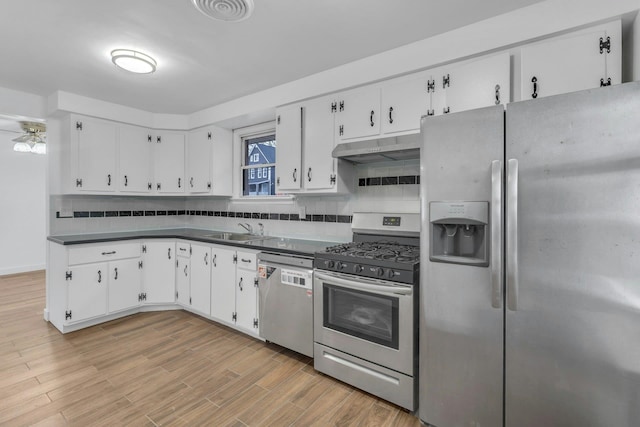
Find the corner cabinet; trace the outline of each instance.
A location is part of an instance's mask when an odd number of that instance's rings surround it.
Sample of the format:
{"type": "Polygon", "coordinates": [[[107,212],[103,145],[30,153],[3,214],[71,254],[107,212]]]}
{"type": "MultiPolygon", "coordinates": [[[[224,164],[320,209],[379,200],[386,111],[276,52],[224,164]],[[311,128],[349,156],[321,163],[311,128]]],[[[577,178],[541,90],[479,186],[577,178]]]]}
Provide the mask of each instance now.
{"type": "Polygon", "coordinates": [[[229,325],[255,336],[259,336],[258,308],[257,251],[239,251],[223,246],[213,245],[212,249],[211,314],[213,319],[229,325]]]}
{"type": "Polygon", "coordinates": [[[155,143],[153,150],[155,186],[156,192],[162,194],[185,194],[185,136],[183,132],[168,132],[159,133],[154,136],[155,143]]]}
{"type": "Polygon", "coordinates": [[[279,108],[276,113],[276,139],[278,143],[278,153],[276,161],[276,188],[279,193],[330,194],[341,194],[350,192],[353,184],[353,166],[341,160],[332,158],[332,153],[336,140],[336,104],[333,97],[325,97],[290,106],[279,108]]]}
{"type": "Polygon", "coordinates": [[[568,34],[523,47],[521,51],[521,99],[524,100],[621,83],[621,63],[622,59],[621,26],[620,20],[605,24],[568,34]]]}
{"type": "Polygon", "coordinates": [[[141,248],[142,252],[143,270],[141,300],[147,305],[163,305],[174,304],[175,300],[175,272],[176,268],[175,263],[176,258],[175,253],[175,247],[176,245],[174,240],[150,240],[143,242],[141,248]]]}

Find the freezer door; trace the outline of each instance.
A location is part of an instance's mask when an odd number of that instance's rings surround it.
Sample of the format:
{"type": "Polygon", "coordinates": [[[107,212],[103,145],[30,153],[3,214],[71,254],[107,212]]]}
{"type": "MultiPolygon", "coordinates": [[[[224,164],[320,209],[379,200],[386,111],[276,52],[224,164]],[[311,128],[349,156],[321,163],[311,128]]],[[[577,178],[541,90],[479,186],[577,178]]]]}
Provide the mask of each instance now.
{"type": "Polygon", "coordinates": [[[461,426],[501,426],[503,422],[503,336],[504,308],[502,295],[501,238],[502,171],[504,148],[504,110],[502,106],[481,109],[422,119],[423,146],[421,152],[421,193],[422,207],[421,248],[419,417],[425,422],[436,427],[461,426]],[[479,226],[489,221],[483,237],[490,240],[486,262],[476,262],[478,258],[464,247],[465,227],[457,227],[473,219],[479,226]],[[444,238],[452,237],[430,261],[430,246],[432,228],[444,238]],[[455,232],[462,235],[446,236],[455,232]],[[434,208],[430,218],[430,206],[434,208]],[[449,229],[441,226],[442,221],[449,229]]]}
{"type": "Polygon", "coordinates": [[[507,182],[507,260],[506,363],[506,427],[573,426],[637,426],[640,416],[640,82],[626,84],[511,104],[507,108],[506,130],[507,182]]]}

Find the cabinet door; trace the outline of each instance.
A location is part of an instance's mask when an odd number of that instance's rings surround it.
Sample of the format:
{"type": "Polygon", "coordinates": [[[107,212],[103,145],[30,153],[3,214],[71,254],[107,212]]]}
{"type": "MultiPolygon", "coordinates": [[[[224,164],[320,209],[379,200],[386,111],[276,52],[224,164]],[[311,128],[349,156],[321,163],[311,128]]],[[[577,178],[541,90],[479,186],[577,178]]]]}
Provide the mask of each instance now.
{"type": "Polygon", "coordinates": [[[445,111],[451,113],[506,103],[510,102],[510,58],[509,53],[496,55],[455,66],[445,68],[442,74],[441,82],[444,81],[446,102],[445,111]]]}
{"type": "Polygon", "coordinates": [[[211,248],[207,246],[192,244],[191,265],[191,306],[193,310],[206,315],[210,315],[211,309],[211,248]]]}
{"type": "Polygon", "coordinates": [[[232,196],[232,187],[233,161],[232,157],[233,139],[233,135],[230,130],[214,127],[211,130],[213,139],[212,148],[212,156],[213,162],[211,176],[211,182],[212,186],[211,193],[218,196],[232,196]]]}
{"type": "Polygon", "coordinates": [[[378,135],[381,129],[380,124],[381,120],[380,113],[380,88],[376,86],[352,90],[344,93],[338,107],[338,125],[342,127],[342,135],[339,137],[344,140],[378,135]]]}
{"type": "Polygon", "coordinates": [[[67,307],[71,314],[71,318],[66,320],[66,322],[76,322],[107,314],[108,267],[107,263],[98,263],[78,266],[71,268],[72,279],[67,282],[68,286],[67,291],[67,307]]]}
{"type": "MultiPolygon", "coordinates": [[[[521,48],[521,99],[525,100],[586,89],[600,86],[600,80],[607,81],[606,59],[608,54],[605,48],[600,54],[600,38],[606,39],[606,32],[600,27],[577,33],[571,34],[521,48]]],[[[620,82],[612,80],[612,85],[620,82]]]]}
{"type": "Polygon", "coordinates": [[[176,266],[176,301],[183,306],[190,306],[190,258],[177,257],[176,266]]]}
{"type": "Polygon", "coordinates": [[[142,247],[143,255],[143,292],[146,296],[145,303],[150,304],[175,303],[175,279],[176,275],[175,258],[175,241],[150,241],[143,243],[142,247]]]}
{"type": "Polygon", "coordinates": [[[297,104],[294,106],[286,107],[278,110],[276,114],[276,138],[277,144],[276,169],[276,192],[283,192],[294,190],[300,190],[301,186],[302,173],[301,169],[302,137],[302,109],[301,105],[297,104]]]}
{"type": "Polygon", "coordinates": [[[236,254],[235,250],[230,249],[217,246],[213,246],[211,258],[212,277],[211,298],[211,316],[229,323],[233,323],[233,315],[235,311],[236,277],[236,266],[234,259],[236,254]]]}
{"type": "Polygon", "coordinates": [[[209,128],[195,131],[189,133],[189,137],[187,149],[187,164],[188,180],[187,187],[189,193],[209,193],[211,186],[211,162],[212,134],[209,128]]]}
{"type": "Polygon", "coordinates": [[[119,190],[123,192],[142,193],[149,193],[152,189],[151,163],[152,155],[152,139],[148,129],[130,126],[121,126],[119,133],[119,190]]]}
{"type": "Polygon", "coordinates": [[[381,89],[381,109],[382,119],[381,129],[383,134],[389,134],[412,131],[419,132],[420,128],[420,120],[423,115],[426,115],[430,107],[429,93],[427,91],[427,74],[421,73],[414,77],[397,79],[383,85],[381,89]]]}
{"type": "Polygon", "coordinates": [[[71,125],[71,135],[76,156],[74,161],[77,171],[77,178],[74,184],[76,189],[83,191],[111,192],[116,190],[116,164],[117,130],[115,123],[102,120],[76,116],[72,116],[71,125]]]}
{"type": "Polygon", "coordinates": [[[142,278],[140,260],[139,258],[130,259],[110,262],[108,265],[109,270],[108,303],[108,312],[114,312],[138,306],[140,302],[138,298],[140,293],[142,278]]]}
{"type": "Polygon", "coordinates": [[[255,271],[251,270],[238,269],[237,273],[236,302],[236,309],[237,315],[236,324],[238,327],[257,334],[258,333],[257,320],[257,310],[258,290],[256,282],[257,276],[255,271]]]}
{"type": "Polygon", "coordinates": [[[335,176],[336,160],[332,156],[332,152],[335,142],[335,114],[331,109],[333,98],[326,98],[310,101],[304,106],[304,160],[305,165],[303,177],[304,183],[304,188],[309,190],[330,189],[335,187],[335,176]]]}
{"type": "Polygon", "coordinates": [[[184,193],[185,186],[184,177],[184,159],[185,139],[183,134],[175,133],[163,133],[156,136],[154,146],[154,173],[156,184],[156,191],[159,193],[184,193]]]}

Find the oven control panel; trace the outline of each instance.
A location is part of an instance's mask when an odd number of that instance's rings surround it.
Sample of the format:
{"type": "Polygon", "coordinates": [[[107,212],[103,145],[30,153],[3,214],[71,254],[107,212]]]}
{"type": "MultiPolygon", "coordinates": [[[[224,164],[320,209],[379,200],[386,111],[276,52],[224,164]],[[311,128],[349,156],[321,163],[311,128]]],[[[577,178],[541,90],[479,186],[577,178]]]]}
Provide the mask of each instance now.
{"type": "Polygon", "coordinates": [[[356,275],[361,276],[409,284],[413,284],[418,276],[418,267],[410,269],[399,269],[390,267],[376,266],[355,262],[349,262],[327,259],[320,259],[316,258],[314,262],[314,267],[318,269],[356,275]]]}
{"type": "Polygon", "coordinates": [[[383,226],[394,226],[399,227],[401,224],[401,217],[399,216],[384,216],[383,219],[383,226]]]}

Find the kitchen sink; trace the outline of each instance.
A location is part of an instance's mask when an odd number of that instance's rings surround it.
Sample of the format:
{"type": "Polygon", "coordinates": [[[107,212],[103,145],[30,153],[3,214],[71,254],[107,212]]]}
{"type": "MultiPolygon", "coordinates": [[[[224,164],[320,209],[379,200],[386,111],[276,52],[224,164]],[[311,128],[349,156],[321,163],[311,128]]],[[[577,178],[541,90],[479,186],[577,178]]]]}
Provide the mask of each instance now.
{"type": "Polygon", "coordinates": [[[244,241],[261,240],[271,238],[269,237],[260,235],[245,233],[222,232],[218,233],[214,233],[203,236],[205,237],[215,239],[231,241],[237,241],[241,242],[244,241]]]}

